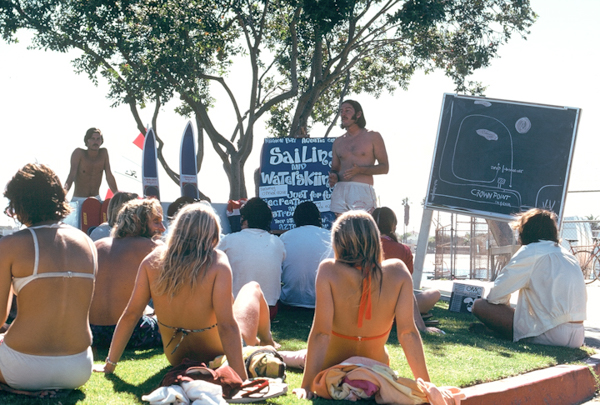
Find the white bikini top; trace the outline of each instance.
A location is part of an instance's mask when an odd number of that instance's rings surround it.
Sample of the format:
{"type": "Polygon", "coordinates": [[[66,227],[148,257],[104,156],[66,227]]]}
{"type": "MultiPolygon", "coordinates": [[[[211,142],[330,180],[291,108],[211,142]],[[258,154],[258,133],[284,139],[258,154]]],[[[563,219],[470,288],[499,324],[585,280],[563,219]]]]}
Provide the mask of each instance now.
{"type": "Polygon", "coordinates": [[[75,277],[86,278],[94,280],[97,269],[97,261],[96,252],[92,245],[91,239],[86,238],[92,252],[93,258],[94,272],[92,273],[70,272],[72,271],[64,272],[56,272],[38,273],[39,257],[39,245],[37,236],[34,230],[36,228],[57,228],[61,226],[61,222],[56,224],[39,226],[27,228],[31,233],[33,238],[35,253],[35,261],[33,275],[18,278],[14,276],[12,281],[14,290],[17,295],[23,287],[33,280],[40,278],[46,278],[59,277],[68,278],[75,277]]]}

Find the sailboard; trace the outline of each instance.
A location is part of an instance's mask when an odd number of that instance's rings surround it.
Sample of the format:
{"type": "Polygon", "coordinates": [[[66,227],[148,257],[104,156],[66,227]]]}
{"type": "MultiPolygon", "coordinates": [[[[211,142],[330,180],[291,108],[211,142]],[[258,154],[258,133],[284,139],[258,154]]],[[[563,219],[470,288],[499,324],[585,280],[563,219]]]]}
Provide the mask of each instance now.
{"type": "Polygon", "coordinates": [[[160,200],[159,184],[158,177],[157,152],[155,135],[153,130],[151,127],[147,132],[145,137],[142,158],[142,175],[143,195],[146,197],[154,197],[160,200]]]}
{"type": "Polygon", "coordinates": [[[196,199],[199,198],[198,182],[197,175],[197,168],[196,153],[194,141],[194,132],[190,121],[188,121],[182,136],[180,151],[180,182],[181,196],[191,197],[196,199]]]}

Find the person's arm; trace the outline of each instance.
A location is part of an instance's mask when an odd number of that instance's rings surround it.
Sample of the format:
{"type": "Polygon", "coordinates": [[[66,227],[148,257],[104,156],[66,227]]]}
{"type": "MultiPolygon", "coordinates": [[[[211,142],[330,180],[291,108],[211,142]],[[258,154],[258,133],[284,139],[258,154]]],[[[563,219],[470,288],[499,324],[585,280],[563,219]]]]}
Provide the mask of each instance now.
{"type": "Polygon", "coordinates": [[[11,268],[12,256],[9,254],[12,250],[10,246],[10,242],[9,237],[0,238],[0,326],[4,325],[9,315],[11,307],[13,294],[12,291],[12,281],[11,268]]]}
{"type": "MultiPolygon", "coordinates": [[[[213,306],[217,320],[219,336],[226,356],[229,364],[233,368],[244,382],[248,377],[243,358],[241,336],[238,324],[234,318],[232,304],[233,299],[232,288],[232,274],[231,269],[225,257],[221,257],[216,264],[219,268],[216,275],[212,293],[213,306]]],[[[225,256],[221,251],[214,254],[225,256]]]]}
{"type": "Polygon", "coordinates": [[[105,157],[105,161],[104,168],[106,180],[108,184],[110,189],[113,193],[117,193],[118,189],[115,178],[111,171],[109,159],[108,152],[105,148],[104,150],[106,155],[105,157]]]}
{"type": "Polygon", "coordinates": [[[425,359],[421,337],[415,324],[414,317],[414,296],[412,286],[412,280],[405,266],[399,266],[400,274],[400,289],[395,311],[396,315],[396,325],[398,340],[404,352],[412,372],[415,379],[421,378],[425,381],[430,381],[425,359]]]}
{"type": "Polygon", "coordinates": [[[386,148],[381,134],[377,132],[372,132],[373,142],[373,152],[377,163],[373,165],[363,166],[359,166],[355,164],[349,169],[344,172],[344,179],[348,180],[358,174],[369,175],[387,174],[389,170],[389,163],[386,148]]]}
{"type": "Polygon", "coordinates": [[[336,145],[337,139],[332,146],[332,161],[331,168],[329,174],[329,179],[330,187],[332,187],[340,180],[340,176],[339,171],[341,168],[341,163],[336,151],[336,145]]]}
{"type": "Polygon", "coordinates": [[[434,327],[428,327],[426,326],[420,313],[416,297],[413,293],[414,301],[413,314],[416,327],[420,332],[431,333],[446,334],[441,329],[434,327]]]}
{"type": "Polygon", "coordinates": [[[526,286],[529,282],[534,266],[536,260],[535,249],[529,245],[523,247],[516,252],[495,281],[486,298],[489,303],[494,304],[499,304],[510,305],[511,294],[526,286]]]}
{"type": "Polygon", "coordinates": [[[73,151],[71,158],[71,165],[69,174],[64,184],[64,188],[68,193],[76,177],[81,156],[81,150],[78,148],[73,151]]]}
{"type": "Polygon", "coordinates": [[[115,329],[107,358],[107,362],[103,365],[95,365],[93,370],[97,372],[103,372],[109,374],[114,372],[116,365],[110,363],[118,363],[136,325],[142,316],[145,308],[151,298],[149,282],[147,274],[148,257],[141,264],[137,274],[135,286],[128,304],[120,318],[115,329]]]}
{"type": "Polygon", "coordinates": [[[322,369],[325,357],[329,344],[333,321],[334,307],[329,278],[327,274],[333,264],[329,260],[320,264],[315,283],[316,287],[316,299],[313,325],[309,335],[305,368],[301,387],[292,391],[298,396],[296,397],[309,399],[313,397],[312,385],[315,378],[322,369]]]}

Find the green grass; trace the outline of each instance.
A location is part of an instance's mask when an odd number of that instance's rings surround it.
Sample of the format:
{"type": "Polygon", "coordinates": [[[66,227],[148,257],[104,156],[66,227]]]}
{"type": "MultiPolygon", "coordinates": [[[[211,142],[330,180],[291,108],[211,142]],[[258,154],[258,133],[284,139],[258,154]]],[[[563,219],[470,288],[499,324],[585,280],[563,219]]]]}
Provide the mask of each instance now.
{"type": "MultiPolygon", "coordinates": [[[[540,345],[508,342],[489,336],[471,334],[468,330],[469,323],[476,321],[472,315],[449,312],[447,303],[441,302],[433,310],[434,318],[440,320],[440,327],[447,335],[423,335],[424,348],[431,379],[438,386],[446,385],[464,387],[495,380],[558,364],[574,363],[590,355],[594,351],[588,348],[576,349],[560,348],[540,345]]],[[[0,392],[0,404],[128,404],[143,403],[141,396],[149,393],[156,388],[170,366],[160,349],[142,351],[126,351],[118,366],[115,374],[107,376],[95,373],[83,387],[70,393],[68,397],[57,400],[34,399],[0,392]]],[[[312,313],[302,310],[281,310],[272,326],[274,336],[285,351],[305,348],[312,320],[312,313]]],[[[413,378],[402,350],[398,343],[394,328],[387,344],[391,359],[391,367],[402,376],[413,378]]],[[[289,386],[289,395],[273,399],[267,402],[282,405],[306,403],[298,400],[290,392],[301,384],[302,374],[288,369],[286,382],[289,386]]],[[[99,351],[97,358],[102,359],[106,358],[106,351],[99,351]]],[[[317,399],[317,405],[330,401],[317,399]]]]}

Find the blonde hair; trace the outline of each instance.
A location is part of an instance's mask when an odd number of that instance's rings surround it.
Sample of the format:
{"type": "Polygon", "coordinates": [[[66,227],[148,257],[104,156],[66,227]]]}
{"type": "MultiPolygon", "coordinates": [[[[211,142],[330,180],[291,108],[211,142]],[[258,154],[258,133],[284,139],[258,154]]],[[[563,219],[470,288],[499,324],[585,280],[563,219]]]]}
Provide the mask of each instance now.
{"type": "Polygon", "coordinates": [[[379,231],[377,226],[371,215],[363,211],[349,211],[339,216],[333,225],[332,230],[332,243],[335,260],[356,268],[361,269],[364,279],[370,274],[382,281],[382,273],[381,264],[383,257],[379,231]]]}
{"type": "Polygon", "coordinates": [[[162,208],[159,201],[153,198],[149,199],[145,199],[127,201],[118,212],[116,224],[111,231],[111,236],[116,239],[134,236],[139,236],[149,238],[154,237],[148,226],[154,216],[162,216],[162,208]]]}
{"type": "Polygon", "coordinates": [[[184,284],[188,284],[194,289],[199,275],[204,275],[213,262],[214,250],[219,242],[221,229],[218,216],[209,204],[201,202],[186,205],[178,212],[170,228],[165,247],[161,252],[158,259],[159,273],[155,286],[159,295],[167,294],[171,297],[176,296],[184,284]]]}

